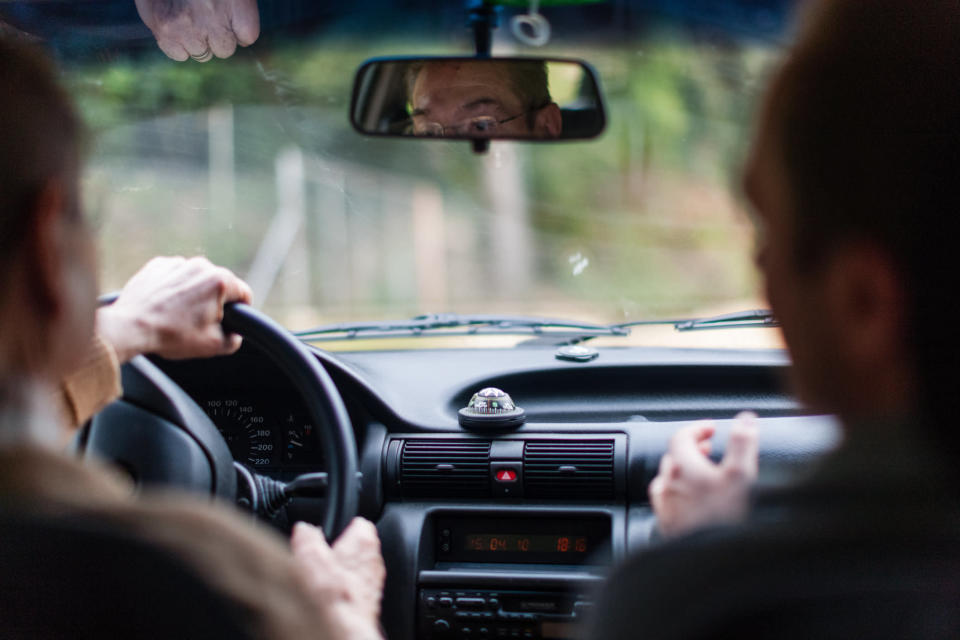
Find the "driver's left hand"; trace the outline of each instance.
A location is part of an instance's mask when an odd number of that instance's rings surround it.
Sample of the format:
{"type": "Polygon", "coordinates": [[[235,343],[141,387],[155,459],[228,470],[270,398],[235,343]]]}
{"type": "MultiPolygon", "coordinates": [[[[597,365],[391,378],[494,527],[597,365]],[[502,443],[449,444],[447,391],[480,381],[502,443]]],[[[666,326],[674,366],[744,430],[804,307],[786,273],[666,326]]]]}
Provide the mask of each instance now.
{"type": "Polygon", "coordinates": [[[232,353],[238,349],[241,341],[239,336],[224,333],[221,324],[224,303],[235,301],[251,303],[253,293],[247,284],[227,269],[213,265],[206,258],[158,257],[149,262],[129,280],[114,303],[97,311],[97,330],[101,337],[113,347],[121,363],[139,354],[149,353],[168,358],[208,357],[232,353]]]}

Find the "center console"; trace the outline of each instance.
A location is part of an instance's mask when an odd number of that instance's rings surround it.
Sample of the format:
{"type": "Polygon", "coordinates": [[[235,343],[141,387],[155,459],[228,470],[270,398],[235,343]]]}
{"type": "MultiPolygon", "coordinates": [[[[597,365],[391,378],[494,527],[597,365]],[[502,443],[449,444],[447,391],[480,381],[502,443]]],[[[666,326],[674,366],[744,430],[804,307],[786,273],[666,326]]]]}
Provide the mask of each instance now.
{"type": "Polygon", "coordinates": [[[540,513],[501,511],[485,513],[455,510],[436,510],[425,523],[429,550],[425,569],[419,572],[417,600],[417,638],[437,639],[466,638],[474,639],[517,638],[565,640],[579,637],[579,631],[592,606],[591,591],[613,561],[613,519],[610,513],[588,510],[566,513],[545,512],[540,513]]]}
{"type": "Polygon", "coordinates": [[[389,567],[384,597],[384,627],[390,640],[502,639],[507,638],[566,640],[578,637],[589,618],[595,593],[611,567],[626,556],[627,440],[625,434],[605,432],[547,433],[529,426],[528,432],[495,435],[438,433],[390,434],[382,457],[384,506],[378,525],[384,557],[389,567]]]}

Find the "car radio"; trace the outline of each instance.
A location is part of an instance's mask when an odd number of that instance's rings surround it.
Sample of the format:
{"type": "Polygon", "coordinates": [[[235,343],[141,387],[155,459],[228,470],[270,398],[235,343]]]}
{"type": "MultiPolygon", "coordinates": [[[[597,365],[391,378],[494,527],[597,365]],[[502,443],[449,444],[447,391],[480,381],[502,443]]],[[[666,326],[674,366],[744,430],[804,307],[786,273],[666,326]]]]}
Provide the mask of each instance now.
{"type": "Polygon", "coordinates": [[[562,640],[579,637],[585,613],[592,607],[583,582],[554,581],[549,587],[531,582],[529,590],[517,582],[516,572],[531,568],[548,574],[594,576],[611,564],[611,522],[608,514],[546,514],[533,516],[507,514],[439,513],[433,519],[435,569],[458,577],[455,587],[439,582],[423,585],[418,593],[418,638],[494,639],[515,638],[562,640]],[[489,580],[499,572],[512,575],[504,590],[489,580]],[[484,573],[480,584],[470,584],[472,572],[484,573]]]}
{"type": "Polygon", "coordinates": [[[584,615],[588,612],[592,604],[585,594],[562,592],[503,590],[450,589],[421,589],[419,593],[418,638],[431,639],[498,639],[511,638],[565,640],[579,637],[584,615]]]}

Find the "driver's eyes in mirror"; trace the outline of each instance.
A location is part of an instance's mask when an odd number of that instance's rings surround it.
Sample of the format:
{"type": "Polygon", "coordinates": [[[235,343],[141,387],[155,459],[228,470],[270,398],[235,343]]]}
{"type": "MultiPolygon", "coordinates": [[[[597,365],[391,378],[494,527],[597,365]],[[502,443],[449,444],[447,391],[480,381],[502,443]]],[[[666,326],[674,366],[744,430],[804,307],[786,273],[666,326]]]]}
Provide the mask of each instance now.
{"type": "Polygon", "coordinates": [[[413,59],[372,60],[358,70],[351,110],[351,122],[357,130],[366,134],[408,137],[434,137],[472,139],[504,139],[533,140],[589,138],[598,135],[606,123],[595,75],[585,64],[576,61],[527,58],[486,59],[466,58],[424,58],[413,59]]]}
{"type": "Polygon", "coordinates": [[[462,122],[448,126],[433,122],[414,122],[411,131],[411,135],[425,137],[460,137],[464,136],[487,137],[496,134],[498,126],[502,121],[498,121],[494,116],[477,116],[462,122]]]}

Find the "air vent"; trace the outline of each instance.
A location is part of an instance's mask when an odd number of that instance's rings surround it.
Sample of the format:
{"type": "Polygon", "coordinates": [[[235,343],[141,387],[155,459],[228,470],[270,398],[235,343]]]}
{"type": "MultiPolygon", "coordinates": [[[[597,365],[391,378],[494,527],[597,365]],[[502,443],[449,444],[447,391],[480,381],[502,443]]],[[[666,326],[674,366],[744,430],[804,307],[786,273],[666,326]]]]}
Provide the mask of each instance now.
{"type": "Polygon", "coordinates": [[[446,440],[419,439],[405,441],[402,452],[400,481],[402,495],[407,496],[432,497],[464,497],[489,496],[489,471],[490,441],[446,440]]]}
{"type": "Polygon", "coordinates": [[[525,443],[523,464],[525,496],[529,498],[580,498],[585,499],[612,498],[614,493],[614,440],[586,440],[566,441],[529,441],[525,443]]]}

